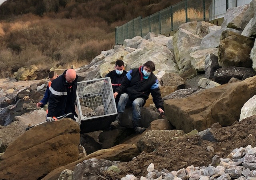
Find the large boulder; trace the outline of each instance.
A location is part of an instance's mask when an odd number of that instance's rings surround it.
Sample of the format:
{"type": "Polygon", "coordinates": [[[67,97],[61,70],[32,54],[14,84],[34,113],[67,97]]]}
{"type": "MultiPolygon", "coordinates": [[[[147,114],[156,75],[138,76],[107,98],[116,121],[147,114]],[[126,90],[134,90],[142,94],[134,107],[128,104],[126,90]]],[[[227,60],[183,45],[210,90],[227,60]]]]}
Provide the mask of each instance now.
{"type": "Polygon", "coordinates": [[[195,69],[199,72],[204,72],[205,70],[205,65],[206,57],[210,54],[212,54],[217,55],[218,53],[218,49],[216,48],[211,48],[209,49],[202,49],[201,51],[201,49],[194,52],[190,53],[191,59],[191,64],[194,68],[195,69]]]}
{"type": "Polygon", "coordinates": [[[255,30],[256,26],[256,16],[252,18],[246,26],[243,31],[241,35],[248,37],[255,37],[256,35],[256,28],[255,30]]]}
{"type": "Polygon", "coordinates": [[[197,73],[196,72],[191,65],[191,59],[190,54],[192,51],[193,47],[196,47],[200,45],[202,39],[198,35],[191,33],[191,32],[181,28],[175,33],[173,40],[174,49],[175,59],[176,61],[182,77],[186,78],[189,77],[193,76],[197,73]]]}
{"type": "Polygon", "coordinates": [[[252,67],[252,61],[250,58],[250,53],[254,43],[254,40],[250,38],[241,35],[230,31],[224,31],[222,34],[220,43],[219,50],[218,58],[220,66],[225,67],[231,66],[244,67],[248,67],[248,68],[252,67]]]}
{"type": "Polygon", "coordinates": [[[237,7],[229,8],[226,13],[224,17],[224,22],[222,24],[222,28],[224,28],[226,27],[241,30],[242,28],[242,20],[243,20],[247,10],[249,7],[248,3],[247,5],[245,5],[237,7]]]}
{"type": "Polygon", "coordinates": [[[232,79],[230,78],[235,78],[241,80],[243,80],[250,77],[254,76],[256,74],[254,70],[252,68],[238,67],[227,67],[225,68],[220,68],[215,71],[213,79],[217,82],[221,84],[229,83],[228,82],[232,79]]]}
{"type": "Polygon", "coordinates": [[[246,101],[256,94],[256,77],[252,77],[240,82],[223,85],[213,88],[204,90],[186,97],[188,98],[170,99],[165,101],[165,114],[170,123],[178,129],[184,130],[185,132],[189,132],[194,129],[200,131],[204,130],[208,128],[214,123],[218,122],[223,126],[228,126],[239,119],[240,114],[240,110],[246,101]]]}
{"type": "Polygon", "coordinates": [[[29,125],[34,125],[44,122],[46,119],[47,112],[45,110],[39,109],[41,110],[37,110],[27,113],[20,115],[22,116],[17,116],[14,118],[18,121],[22,121],[21,122],[28,126],[29,125]]]}
{"type": "Polygon", "coordinates": [[[240,121],[248,117],[256,115],[256,97],[255,95],[247,101],[243,106],[241,110],[240,118],[239,121],[240,121]]]}
{"type": "Polygon", "coordinates": [[[25,132],[27,126],[22,122],[18,121],[16,121],[7,126],[0,126],[0,138],[1,136],[0,143],[0,153],[4,152],[9,145],[13,142],[21,135],[25,132]]]}
{"type": "Polygon", "coordinates": [[[214,48],[218,47],[220,43],[220,38],[223,31],[227,30],[235,32],[240,33],[240,31],[234,29],[228,28],[220,28],[222,29],[217,29],[214,31],[212,31],[203,38],[200,45],[201,49],[205,49],[214,48]]]}
{"type": "Polygon", "coordinates": [[[68,119],[64,119],[59,121],[45,123],[35,127],[27,131],[14,141],[13,143],[9,145],[5,152],[1,157],[0,172],[0,177],[4,179],[40,179],[57,167],[70,163],[77,160],[79,155],[78,146],[80,142],[80,132],[79,125],[72,120],[68,119]]]}
{"type": "Polygon", "coordinates": [[[123,60],[127,67],[126,69],[129,70],[133,68],[137,68],[142,65],[146,62],[150,60],[154,62],[156,67],[156,71],[153,73],[156,75],[162,71],[167,72],[172,72],[176,73],[178,72],[178,68],[175,62],[173,53],[167,47],[157,43],[157,42],[150,41],[150,44],[142,48],[139,48],[123,57],[123,60]]]}
{"type": "Polygon", "coordinates": [[[256,10],[256,0],[252,0],[249,5],[249,7],[244,14],[243,19],[241,21],[241,28],[244,29],[245,29],[245,28],[249,21],[253,18],[256,13],[255,14],[256,10]]]}

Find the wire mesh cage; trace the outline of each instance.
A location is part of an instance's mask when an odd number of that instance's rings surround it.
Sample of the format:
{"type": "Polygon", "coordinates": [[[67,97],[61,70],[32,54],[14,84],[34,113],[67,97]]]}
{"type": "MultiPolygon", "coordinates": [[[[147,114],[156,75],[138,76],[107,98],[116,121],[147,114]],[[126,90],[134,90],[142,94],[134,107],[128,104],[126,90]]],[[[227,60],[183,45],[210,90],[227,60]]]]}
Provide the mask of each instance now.
{"type": "Polygon", "coordinates": [[[77,91],[77,98],[78,120],[81,124],[81,131],[85,132],[89,132],[108,128],[110,124],[114,119],[117,113],[117,111],[111,83],[111,79],[108,77],[104,78],[96,79],[93,80],[85,81],[78,82],[77,91]]]}

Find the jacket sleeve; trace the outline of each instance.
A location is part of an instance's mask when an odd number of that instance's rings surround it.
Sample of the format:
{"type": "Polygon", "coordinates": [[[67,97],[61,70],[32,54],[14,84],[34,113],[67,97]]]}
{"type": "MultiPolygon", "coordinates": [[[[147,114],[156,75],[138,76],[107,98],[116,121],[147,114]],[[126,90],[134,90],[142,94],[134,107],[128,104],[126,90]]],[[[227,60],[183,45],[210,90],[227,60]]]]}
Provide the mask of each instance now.
{"type": "Polygon", "coordinates": [[[153,101],[157,109],[160,108],[164,110],[163,102],[163,98],[162,100],[160,89],[158,84],[158,80],[156,80],[155,85],[154,83],[151,87],[151,94],[153,98],[153,101]]]}
{"type": "Polygon", "coordinates": [[[43,98],[40,102],[42,103],[42,107],[41,105],[42,108],[45,104],[47,104],[50,94],[49,87],[48,85],[43,98]]]}
{"type": "Polygon", "coordinates": [[[118,94],[122,94],[129,85],[132,77],[131,73],[132,75],[132,70],[130,70],[123,79],[121,83],[121,87],[120,85],[115,91],[116,92],[118,92],[118,94]]]}

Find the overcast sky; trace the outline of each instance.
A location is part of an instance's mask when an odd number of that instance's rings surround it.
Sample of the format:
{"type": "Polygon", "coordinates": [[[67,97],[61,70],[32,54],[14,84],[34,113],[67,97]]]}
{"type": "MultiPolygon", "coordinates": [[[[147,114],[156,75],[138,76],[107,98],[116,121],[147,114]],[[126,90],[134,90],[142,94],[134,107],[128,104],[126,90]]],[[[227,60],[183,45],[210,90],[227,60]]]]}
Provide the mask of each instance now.
{"type": "Polygon", "coordinates": [[[7,0],[0,0],[0,4],[1,4],[5,1],[7,0]]]}

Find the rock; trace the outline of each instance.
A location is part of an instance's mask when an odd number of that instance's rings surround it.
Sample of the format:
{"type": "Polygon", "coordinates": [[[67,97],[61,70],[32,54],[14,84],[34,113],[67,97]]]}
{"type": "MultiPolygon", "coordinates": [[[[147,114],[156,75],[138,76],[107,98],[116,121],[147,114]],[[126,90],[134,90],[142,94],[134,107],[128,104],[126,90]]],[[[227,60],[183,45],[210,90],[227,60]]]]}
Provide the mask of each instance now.
{"type": "Polygon", "coordinates": [[[150,129],[153,130],[169,130],[173,129],[173,126],[172,128],[168,120],[164,119],[159,119],[152,121],[150,124],[150,129]]]}
{"type": "Polygon", "coordinates": [[[222,33],[221,40],[219,50],[218,58],[220,66],[225,67],[233,66],[240,67],[245,67],[249,68],[252,67],[252,62],[250,58],[250,53],[253,46],[254,40],[249,38],[230,31],[225,31],[222,33]]]}
{"type": "Polygon", "coordinates": [[[249,5],[249,7],[246,11],[243,16],[243,19],[241,19],[241,29],[245,29],[245,28],[249,21],[253,18],[255,14],[256,6],[255,0],[252,0],[249,5]]]}
{"type": "Polygon", "coordinates": [[[168,95],[163,97],[163,100],[174,99],[183,98],[187,97],[191,95],[197,91],[197,89],[194,89],[190,88],[188,89],[181,89],[174,92],[168,95]]]}
{"type": "Polygon", "coordinates": [[[104,170],[105,171],[111,167],[114,166],[119,167],[117,166],[118,162],[113,162],[108,160],[92,158],[93,159],[86,160],[76,165],[76,166],[73,172],[73,179],[98,179],[101,177],[100,174],[104,174],[104,170]]]}
{"type": "Polygon", "coordinates": [[[33,80],[37,79],[37,75],[34,73],[39,69],[34,65],[32,65],[28,68],[21,67],[18,71],[14,73],[15,79],[22,81],[29,80],[33,80]]]}
{"type": "Polygon", "coordinates": [[[137,145],[140,151],[151,152],[158,148],[159,146],[163,144],[170,139],[179,137],[184,135],[184,132],[180,130],[149,130],[151,131],[147,131],[138,142],[137,145]]]}
{"type": "Polygon", "coordinates": [[[190,77],[195,75],[196,73],[195,71],[191,70],[191,58],[189,54],[191,53],[191,48],[200,45],[202,39],[197,35],[190,32],[184,29],[180,28],[175,34],[173,38],[173,40],[175,59],[176,61],[182,77],[190,77]]]}
{"type": "Polygon", "coordinates": [[[20,121],[27,126],[30,125],[35,125],[46,121],[46,115],[47,115],[46,111],[42,110],[37,110],[27,113],[23,114],[20,116],[15,116],[15,120],[20,121]]]}
{"type": "Polygon", "coordinates": [[[1,157],[0,172],[0,177],[4,179],[27,179],[28,177],[31,179],[37,179],[41,178],[56,168],[74,161],[78,160],[78,146],[80,142],[79,137],[80,130],[78,124],[72,120],[68,119],[64,119],[59,121],[49,123],[45,123],[39,126],[37,126],[27,131],[18,138],[10,145],[8,147],[5,152],[1,157]]]}
{"type": "Polygon", "coordinates": [[[240,80],[245,80],[245,79],[250,77],[255,76],[255,72],[252,68],[238,67],[228,67],[224,68],[220,68],[215,71],[213,79],[216,82],[222,84],[228,83],[229,82],[231,78],[236,78],[240,80]]]}
{"type": "Polygon", "coordinates": [[[119,145],[112,147],[108,149],[103,149],[95,152],[87,156],[86,155],[86,159],[95,158],[100,159],[104,159],[114,161],[122,161],[126,162],[131,160],[131,159],[139,154],[139,151],[136,145],[132,144],[119,144],[119,145]]]}
{"type": "Polygon", "coordinates": [[[199,35],[199,33],[197,34],[198,22],[197,21],[194,21],[190,22],[184,23],[179,26],[178,30],[183,29],[191,33],[196,35],[196,34],[199,35]]]}
{"type": "MultiPolygon", "coordinates": [[[[139,125],[143,127],[149,127],[150,123],[154,120],[158,119],[159,113],[155,110],[153,108],[147,107],[142,107],[141,110],[141,122],[139,122],[139,125]]],[[[127,128],[133,128],[132,117],[132,108],[130,107],[128,108],[126,108],[125,112],[121,115],[119,121],[120,119],[120,125],[127,128]]]]}
{"type": "Polygon", "coordinates": [[[196,34],[200,36],[199,37],[203,38],[204,37],[208,34],[210,33],[213,28],[221,28],[217,26],[216,26],[211,23],[203,21],[198,21],[200,22],[197,22],[196,30],[196,34]]]}
{"type": "Polygon", "coordinates": [[[247,4],[242,6],[237,7],[229,8],[226,13],[224,17],[224,21],[221,26],[223,28],[227,27],[230,28],[236,29],[238,30],[242,30],[242,19],[244,19],[244,16],[246,11],[249,7],[249,5],[247,4]]]}
{"type": "Polygon", "coordinates": [[[256,33],[256,29],[255,31],[256,25],[256,17],[253,17],[246,26],[243,31],[241,35],[248,37],[255,37],[256,33]]]}
{"type": "Polygon", "coordinates": [[[255,87],[256,77],[252,77],[245,80],[241,82],[228,84],[209,89],[204,90],[190,96],[186,98],[174,99],[165,100],[164,102],[166,118],[170,121],[170,123],[178,129],[184,130],[185,133],[189,132],[194,129],[201,131],[210,127],[214,123],[219,122],[223,126],[228,126],[239,119],[241,109],[245,102],[252,97],[255,93],[255,87]],[[229,105],[232,104],[232,106],[229,105]]]}
{"type": "Polygon", "coordinates": [[[101,149],[102,145],[101,147],[101,144],[94,140],[94,138],[90,136],[89,135],[84,133],[85,134],[81,134],[80,137],[80,143],[84,148],[87,154],[90,154],[96,151],[101,149]]]}
{"type": "Polygon", "coordinates": [[[240,118],[239,121],[243,120],[244,119],[251,116],[256,115],[256,95],[255,95],[249,99],[243,106],[241,110],[240,118]]]}
{"type": "Polygon", "coordinates": [[[0,152],[4,152],[9,145],[13,142],[21,135],[26,131],[24,130],[28,127],[23,123],[18,121],[16,121],[7,126],[0,126],[0,130],[1,144],[1,150],[0,152]]]}
{"type": "Polygon", "coordinates": [[[102,148],[105,149],[110,148],[116,145],[117,145],[127,138],[130,135],[134,133],[131,129],[121,128],[116,129],[107,131],[103,131],[99,136],[99,142],[102,143],[102,148]]]}
{"type": "Polygon", "coordinates": [[[156,69],[154,73],[156,76],[159,72],[163,71],[168,72],[178,73],[178,68],[175,61],[173,52],[168,49],[167,47],[157,43],[158,42],[149,42],[151,43],[144,47],[141,47],[130,53],[124,56],[123,60],[125,64],[126,65],[127,65],[126,69],[128,70],[139,67],[145,63],[150,60],[154,62],[155,64],[155,69],[156,69]]]}
{"type": "Polygon", "coordinates": [[[205,62],[205,77],[209,79],[213,79],[214,75],[214,72],[218,69],[220,68],[218,61],[218,59],[217,55],[212,54],[208,54],[206,57],[205,62]]]}
{"type": "Polygon", "coordinates": [[[213,54],[217,56],[218,54],[218,49],[216,48],[212,48],[208,49],[198,50],[197,51],[190,53],[191,59],[192,57],[191,62],[191,64],[194,68],[195,70],[196,68],[197,72],[203,72],[205,71],[205,67],[206,57],[211,54],[213,54]]]}
{"type": "Polygon", "coordinates": [[[133,37],[135,38],[129,39],[125,39],[123,45],[124,47],[128,47],[137,49],[142,40],[142,37],[138,36],[133,37]]]}
{"type": "Polygon", "coordinates": [[[201,88],[205,89],[212,88],[219,86],[220,86],[220,84],[210,80],[206,78],[204,78],[200,79],[200,81],[198,82],[198,86],[201,88]]]}
{"type": "Polygon", "coordinates": [[[184,86],[185,81],[184,80],[184,79],[179,76],[178,74],[174,73],[165,73],[162,77],[160,81],[161,86],[173,86],[177,87],[178,90],[179,88],[180,87],[184,86]]]}
{"type": "Polygon", "coordinates": [[[205,36],[202,40],[200,45],[201,49],[217,48],[219,46],[220,42],[220,38],[222,34],[222,32],[227,30],[230,31],[238,33],[242,34],[241,33],[241,32],[237,30],[228,28],[224,28],[214,31],[211,32],[205,36]]]}
{"type": "Polygon", "coordinates": [[[239,81],[242,81],[236,78],[232,77],[228,82],[229,83],[241,82],[239,81]]]}
{"type": "Polygon", "coordinates": [[[73,171],[66,169],[62,171],[58,179],[59,180],[73,180],[73,171]]]}

